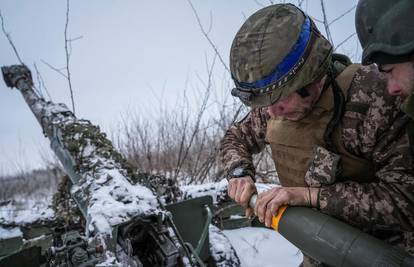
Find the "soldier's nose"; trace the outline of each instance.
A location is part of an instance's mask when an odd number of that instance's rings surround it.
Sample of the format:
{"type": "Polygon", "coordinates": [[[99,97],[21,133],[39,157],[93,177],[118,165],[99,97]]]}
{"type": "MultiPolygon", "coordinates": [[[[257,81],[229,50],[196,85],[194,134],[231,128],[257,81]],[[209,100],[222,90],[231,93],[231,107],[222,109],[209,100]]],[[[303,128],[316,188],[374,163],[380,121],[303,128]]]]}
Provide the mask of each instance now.
{"type": "Polygon", "coordinates": [[[392,79],[389,79],[388,82],[388,86],[387,84],[389,94],[392,95],[401,95],[402,91],[401,87],[392,79]]]}
{"type": "Polygon", "coordinates": [[[284,106],[278,103],[267,108],[267,112],[269,115],[269,116],[273,118],[278,116],[282,115],[285,109],[284,106]]]}

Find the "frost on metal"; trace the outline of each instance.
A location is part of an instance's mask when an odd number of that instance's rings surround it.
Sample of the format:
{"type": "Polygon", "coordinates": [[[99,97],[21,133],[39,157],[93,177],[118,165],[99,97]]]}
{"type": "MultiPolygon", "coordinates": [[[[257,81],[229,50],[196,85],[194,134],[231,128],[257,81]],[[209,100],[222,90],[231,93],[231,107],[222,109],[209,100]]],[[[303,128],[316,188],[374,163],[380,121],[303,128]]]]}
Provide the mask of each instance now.
{"type": "Polygon", "coordinates": [[[51,146],[63,165],[73,184],[71,192],[80,209],[87,221],[86,229],[89,235],[102,234],[111,236],[113,226],[126,222],[137,216],[143,216],[157,213],[161,211],[157,198],[149,188],[137,184],[133,186],[132,181],[139,181],[144,180],[143,174],[134,173],[120,154],[114,150],[111,143],[100,129],[86,120],[78,120],[64,104],[57,104],[49,102],[38,96],[32,88],[32,82],[30,72],[25,66],[2,67],[5,80],[7,85],[19,89],[30,108],[41,125],[45,135],[51,140],[51,146]]]}
{"type": "Polygon", "coordinates": [[[0,227],[0,240],[3,239],[7,239],[17,237],[22,237],[23,235],[19,227],[7,228],[0,227]]]}
{"type": "Polygon", "coordinates": [[[181,190],[183,191],[183,199],[190,199],[208,195],[212,197],[214,203],[219,203],[227,199],[227,184],[228,184],[226,179],[224,179],[219,182],[209,183],[208,183],[200,185],[193,185],[181,186],[181,190]]]}

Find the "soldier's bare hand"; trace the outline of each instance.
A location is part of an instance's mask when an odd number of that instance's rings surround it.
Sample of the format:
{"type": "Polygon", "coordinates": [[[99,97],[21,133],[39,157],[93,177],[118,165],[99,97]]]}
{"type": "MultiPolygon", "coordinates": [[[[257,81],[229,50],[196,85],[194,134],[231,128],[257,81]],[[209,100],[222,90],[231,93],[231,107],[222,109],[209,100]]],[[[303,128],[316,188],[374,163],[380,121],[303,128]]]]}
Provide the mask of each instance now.
{"type": "Polygon", "coordinates": [[[253,180],[250,176],[245,176],[247,177],[233,178],[229,180],[228,189],[228,195],[237,203],[246,208],[246,216],[249,217],[253,214],[253,209],[249,207],[248,208],[248,203],[252,195],[257,192],[257,190],[253,180]]]}
{"type": "Polygon", "coordinates": [[[264,222],[267,227],[270,227],[272,222],[272,217],[277,215],[279,208],[284,205],[301,206],[309,206],[309,193],[308,188],[304,187],[276,187],[262,193],[258,195],[258,197],[255,208],[255,213],[258,217],[261,222],[264,222]]]}

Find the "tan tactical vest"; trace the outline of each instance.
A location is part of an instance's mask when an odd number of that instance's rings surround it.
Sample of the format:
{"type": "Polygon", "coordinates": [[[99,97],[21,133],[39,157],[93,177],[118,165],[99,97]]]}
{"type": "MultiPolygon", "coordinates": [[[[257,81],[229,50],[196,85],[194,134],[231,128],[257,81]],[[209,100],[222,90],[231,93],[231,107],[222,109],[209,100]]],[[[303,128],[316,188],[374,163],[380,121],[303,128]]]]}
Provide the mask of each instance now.
{"type": "MultiPolygon", "coordinates": [[[[313,149],[316,145],[326,147],[323,137],[328,124],[332,118],[334,111],[334,100],[331,86],[325,89],[317,103],[315,105],[310,114],[301,120],[296,122],[278,119],[272,119],[268,120],[266,139],[271,146],[273,159],[275,163],[277,172],[282,186],[306,186],[304,177],[314,156],[313,149]]],[[[333,136],[333,141],[338,153],[341,157],[342,170],[341,177],[338,177],[339,180],[355,180],[361,182],[366,182],[370,181],[374,178],[374,174],[372,165],[369,161],[351,154],[345,148],[342,141],[342,128],[340,124],[334,129],[333,136]]],[[[344,69],[335,79],[346,98],[348,89],[355,73],[359,68],[360,64],[353,64],[344,69]]]]}

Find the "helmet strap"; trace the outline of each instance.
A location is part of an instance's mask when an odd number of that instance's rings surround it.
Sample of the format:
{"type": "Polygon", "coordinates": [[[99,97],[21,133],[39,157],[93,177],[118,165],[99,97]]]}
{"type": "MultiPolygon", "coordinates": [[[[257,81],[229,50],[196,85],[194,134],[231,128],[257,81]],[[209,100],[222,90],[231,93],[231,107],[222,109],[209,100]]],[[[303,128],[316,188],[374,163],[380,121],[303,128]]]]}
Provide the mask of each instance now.
{"type": "Polygon", "coordinates": [[[333,93],[334,101],[334,112],[333,116],[331,120],[328,124],[324,134],[324,140],[328,149],[332,150],[333,152],[337,153],[337,149],[333,142],[333,134],[334,130],[340,122],[344,112],[345,108],[345,97],[339,85],[335,79],[333,66],[332,63],[328,69],[328,78],[326,82],[326,88],[330,85],[333,93]]]}

